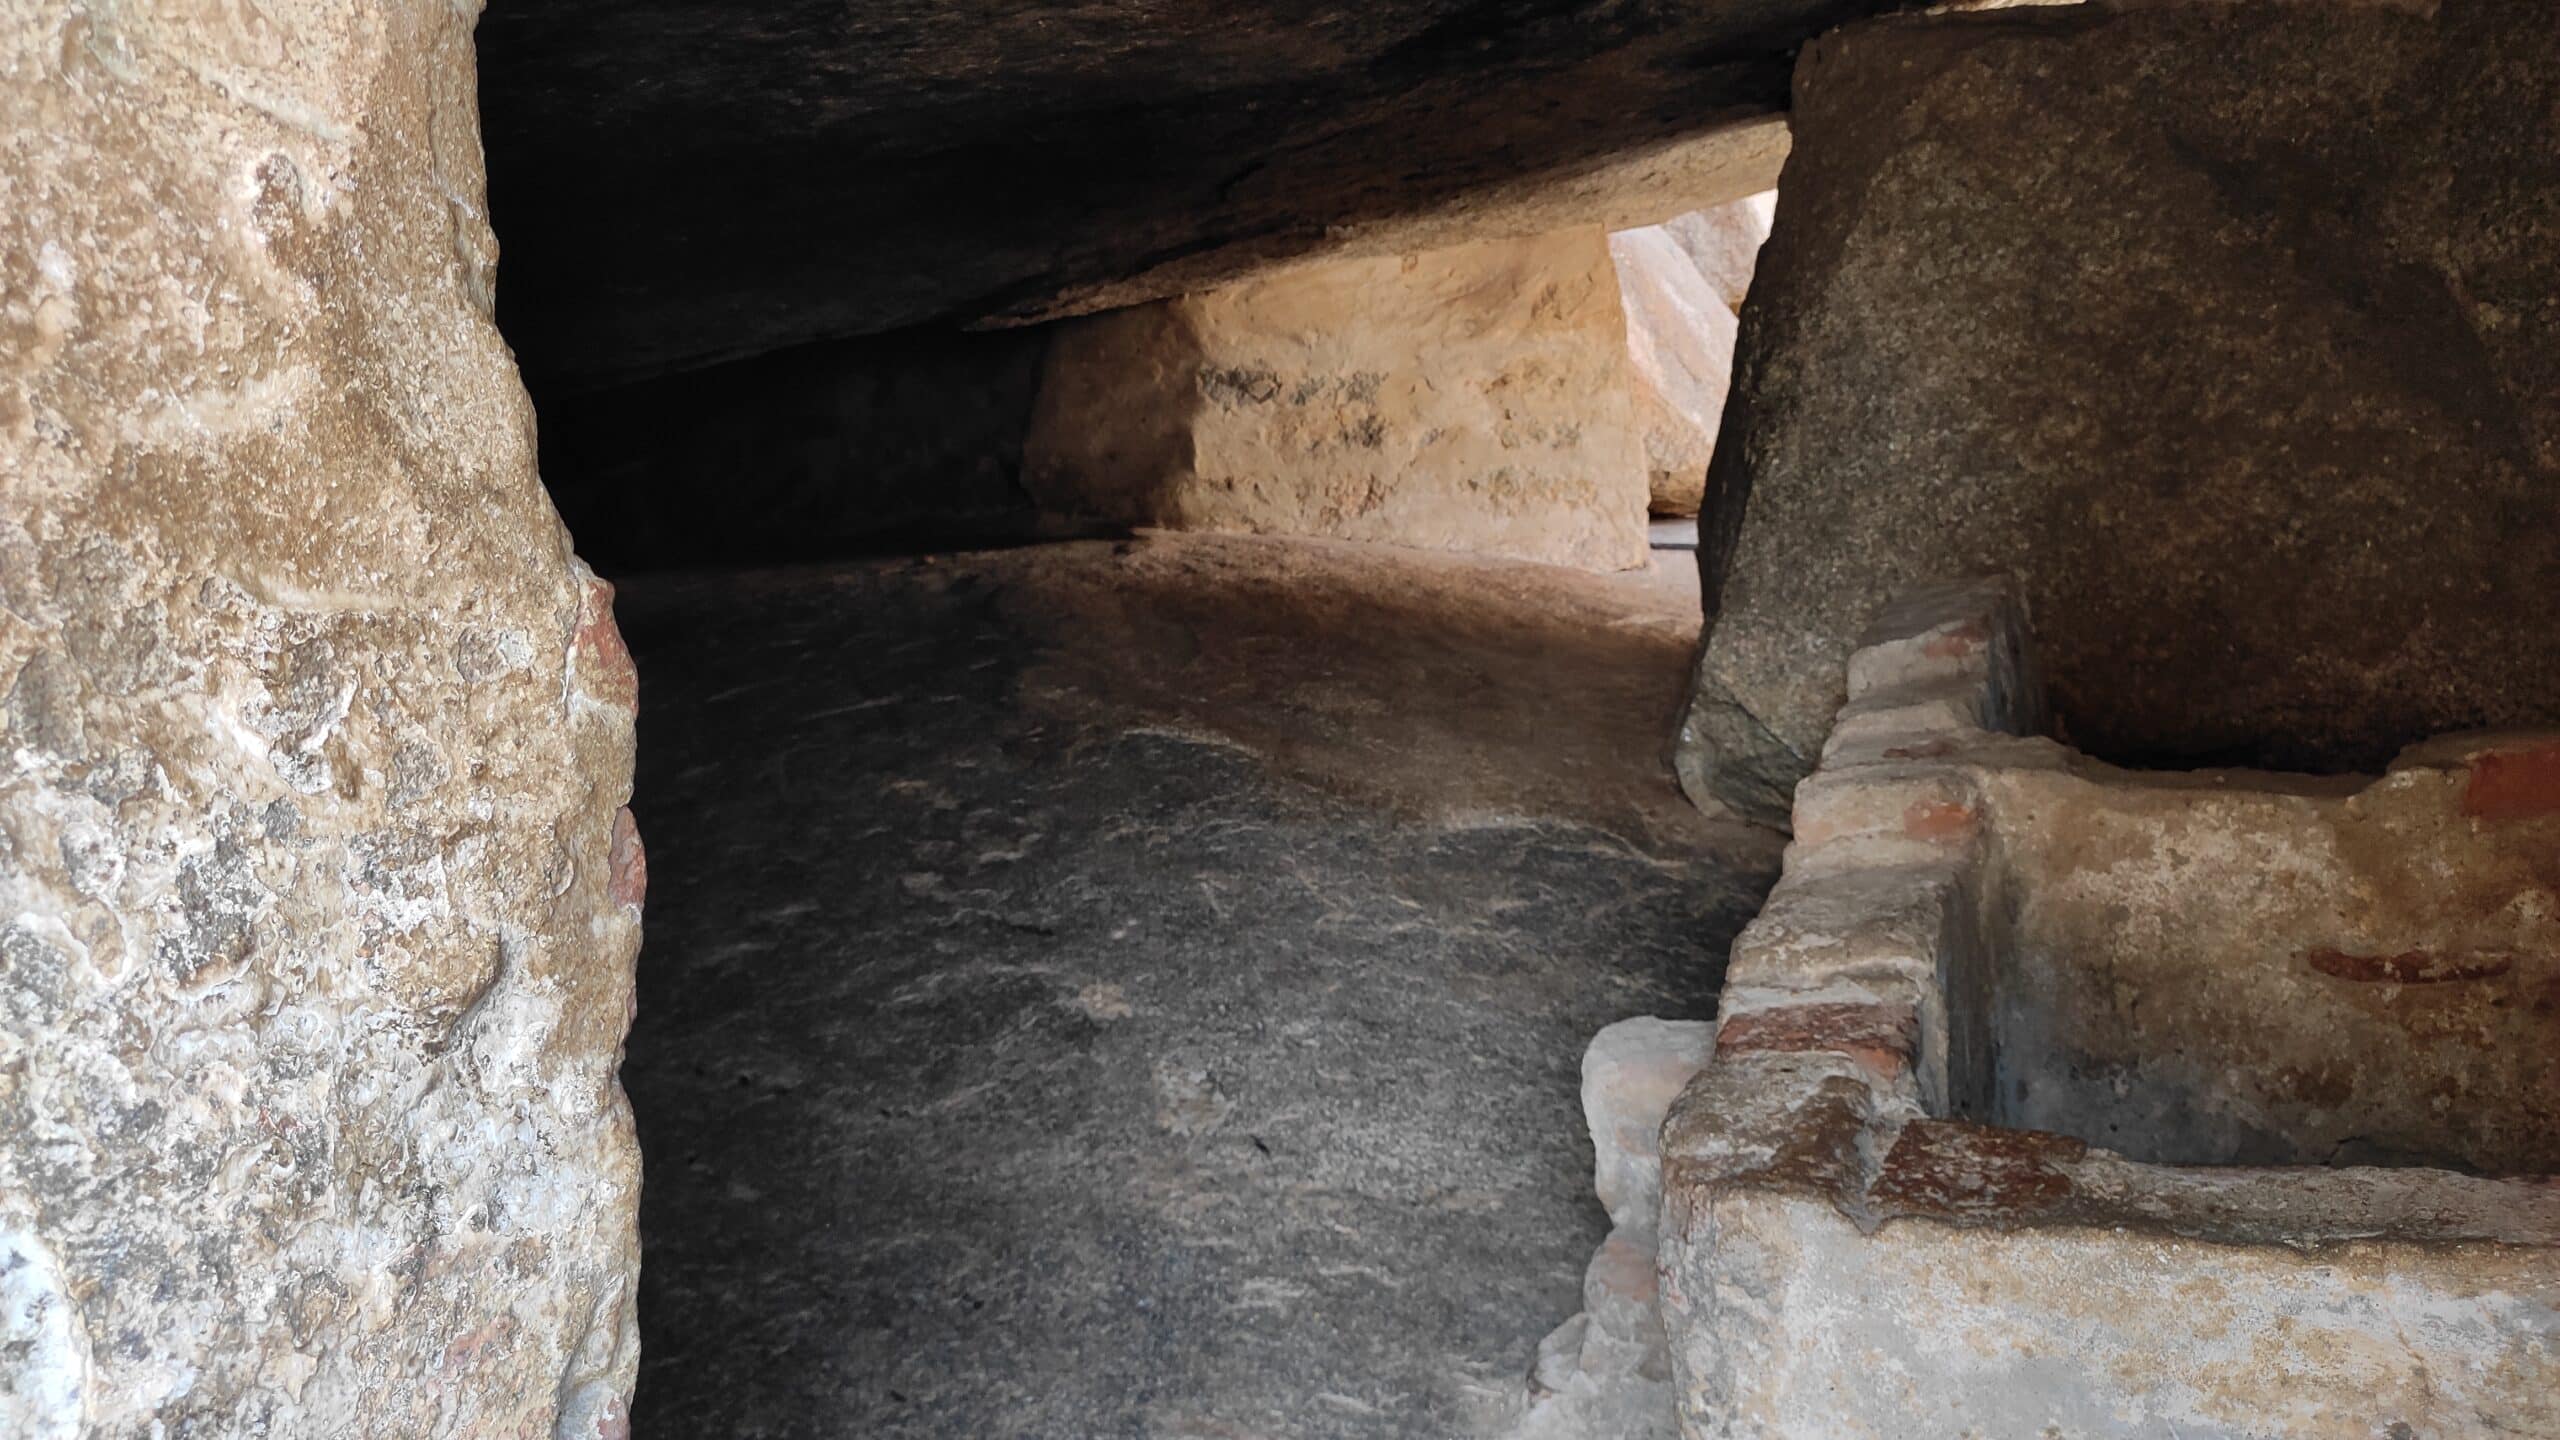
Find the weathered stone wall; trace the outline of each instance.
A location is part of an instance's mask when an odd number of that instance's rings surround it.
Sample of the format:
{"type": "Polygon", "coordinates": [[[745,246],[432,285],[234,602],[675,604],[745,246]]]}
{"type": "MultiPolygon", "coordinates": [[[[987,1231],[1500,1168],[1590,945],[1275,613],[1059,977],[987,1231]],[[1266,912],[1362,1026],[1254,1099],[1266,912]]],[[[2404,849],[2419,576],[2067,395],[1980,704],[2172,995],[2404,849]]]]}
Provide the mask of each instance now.
{"type": "Polygon", "coordinates": [[[2371,784],[2321,784],[2231,771],[2151,788],[2110,776],[2001,775],[1983,793],[2002,824],[2012,933],[1996,975],[1996,1115],[2003,1123],[2073,1133],[2143,1160],[2191,1164],[2435,1164],[2485,1173],[2560,1173],[2560,895],[2560,731],[2449,737],[2408,753],[2371,784]],[[2508,777],[2542,775],[2538,794],[2508,777]]]}
{"type": "Polygon", "coordinates": [[[1062,324],[1052,341],[1025,451],[1025,484],[1044,506],[1166,528],[1322,536],[1510,556],[1603,570],[1646,564],[1647,471],[1631,411],[1624,319],[1605,234],[1593,227],[1529,240],[1461,246],[1414,256],[1318,265],[1243,285],[1062,324]]]}
{"type": "Polygon", "coordinates": [[[2560,155],[2547,136],[2560,95],[2560,28],[2542,5],[2449,0],[2440,6],[2265,5],[2034,9],[1869,22],[1818,40],[1801,59],[1782,208],[1753,285],[1701,540],[1711,624],[1680,758],[1688,786],[1776,818],[1832,721],[1851,643],[1884,596],[1930,575],[2006,571],[2020,576],[2044,640],[2059,719],[2082,747],[2117,759],[2368,768],[2430,732],[2560,717],[2560,438],[2560,155]]]}
{"type": "Polygon", "coordinates": [[[0,1431],[13,1436],[618,1436],[632,1374],[637,1152],[615,1071],[629,1007],[643,865],[627,812],[635,681],[600,587],[577,565],[533,475],[531,414],[489,316],[495,246],[481,212],[469,6],[339,0],[73,7],[7,0],[0,17],[0,881],[0,1431]]]}

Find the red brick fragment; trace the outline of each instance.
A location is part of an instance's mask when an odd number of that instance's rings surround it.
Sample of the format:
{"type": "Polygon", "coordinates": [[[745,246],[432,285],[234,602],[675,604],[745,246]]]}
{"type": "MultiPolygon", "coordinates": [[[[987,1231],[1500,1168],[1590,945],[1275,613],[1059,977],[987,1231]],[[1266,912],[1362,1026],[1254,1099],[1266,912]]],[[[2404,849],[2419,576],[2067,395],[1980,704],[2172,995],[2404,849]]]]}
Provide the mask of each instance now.
{"type": "Polygon", "coordinates": [[[613,822],[609,852],[609,895],[616,901],[637,910],[643,906],[647,885],[647,860],[634,816],[627,806],[617,811],[613,822]]]}
{"type": "Polygon", "coordinates": [[[1906,837],[1931,843],[1950,843],[1963,840],[1971,835],[1978,817],[1972,807],[1953,801],[1916,802],[1905,811],[1902,828],[1906,837]]]}
{"type": "Polygon", "coordinates": [[[613,617],[614,586],[599,578],[590,578],[584,595],[573,650],[580,682],[594,699],[636,711],[638,696],[638,680],[635,663],[613,617]]]}
{"type": "Polygon", "coordinates": [[[2486,753],[2473,759],[2462,805],[2466,816],[2491,821],[2516,821],[2560,814],[2560,742],[2529,749],[2486,753]]]}
{"type": "Polygon", "coordinates": [[[2515,966],[2516,956],[2501,952],[2484,952],[2453,957],[2427,950],[2411,950],[2389,955],[2357,955],[2330,948],[2307,950],[2303,956],[2312,969],[2326,975],[2355,982],[2421,985],[2492,979],[2509,973],[2515,966]]]}
{"type": "Polygon", "coordinates": [[[1903,1073],[1917,1041],[1917,1015],[1910,1006],[1868,1003],[1826,1002],[1747,1011],[1722,1019],[1717,1036],[1717,1054],[1820,1052],[1845,1055],[1887,1079],[1903,1073]]]}

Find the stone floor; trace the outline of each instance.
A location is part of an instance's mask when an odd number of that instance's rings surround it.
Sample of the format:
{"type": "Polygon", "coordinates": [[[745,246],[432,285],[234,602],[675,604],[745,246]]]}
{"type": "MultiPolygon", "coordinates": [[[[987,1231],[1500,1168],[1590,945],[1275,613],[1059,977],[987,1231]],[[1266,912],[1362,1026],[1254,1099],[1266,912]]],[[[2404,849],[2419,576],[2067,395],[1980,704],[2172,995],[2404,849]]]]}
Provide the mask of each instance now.
{"type": "Polygon", "coordinates": [[[1540,1336],[1578,1307],[1578,1274],[1604,1232],[1576,1095],[1583,1044],[1616,1018],[1709,1014],[1728,941],[1774,875],[1774,839],[1688,810],[1662,759],[1698,612],[1685,565],[1623,578],[1324,543],[1161,537],[747,575],[648,578],[625,584],[620,608],[644,681],[638,800],[652,873],[639,1009],[625,1068],[647,1157],[642,1373],[633,1429],[646,1437],[1437,1437],[1486,1433],[1507,1415],[1540,1336]]]}

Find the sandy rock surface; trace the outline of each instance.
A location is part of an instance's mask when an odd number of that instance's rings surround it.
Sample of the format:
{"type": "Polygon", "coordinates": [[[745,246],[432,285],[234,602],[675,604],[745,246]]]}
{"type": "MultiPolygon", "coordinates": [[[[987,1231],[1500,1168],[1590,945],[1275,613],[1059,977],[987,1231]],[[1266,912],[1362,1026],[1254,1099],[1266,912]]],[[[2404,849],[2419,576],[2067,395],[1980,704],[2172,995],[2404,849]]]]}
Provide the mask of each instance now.
{"type": "Polygon", "coordinates": [[[1625,325],[1605,234],[1593,227],[1525,240],[1460,246],[1412,256],[1311,266],[1262,281],[1089,318],[1061,329],[1051,346],[1025,452],[1025,484],[1045,506],[1166,528],[1307,535],[1466,551],[1609,571],[1645,565],[1646,470],[1628,391],[1625,325]]]}
{"type": "Polygon", "coordinates": [[[1662,222],[1660,228],[1673,238],[1731,310],[1739,311],[1754,275],[1758,253],[1768,237],[1777,199],[1774,189],[1726,204],[1688,212],[1662,222]]]}

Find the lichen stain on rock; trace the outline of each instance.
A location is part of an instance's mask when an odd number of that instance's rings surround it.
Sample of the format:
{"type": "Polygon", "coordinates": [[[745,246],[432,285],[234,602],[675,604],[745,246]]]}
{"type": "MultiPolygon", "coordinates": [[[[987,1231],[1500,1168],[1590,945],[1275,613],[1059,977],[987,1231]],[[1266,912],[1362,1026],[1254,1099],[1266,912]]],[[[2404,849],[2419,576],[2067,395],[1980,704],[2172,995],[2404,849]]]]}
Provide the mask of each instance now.
{"type": "Polygon", "coordinates": [[[2474,758],[2463,798],[2463,812],[2476,819],[2493,822],[2520,821],[2560,815],[2560,744],[2517,751],[2487,753],[2474,758]]]}
{"type": "MultiPolygon", "coordinates": [[[[1795,1113],[1766,1159],[1729,1183],[1776,1190],[1804,1189],[1830,1196],[1842,1204],[1853,1203],[1860,1172],[1859,1143],[1872,1114],[1864,1083],[1842,1077],[1823,1081],[1805,1105],[1795,1113]]],[[[1682,1172],[1696,1165],[1665,1150],[1665,1195],[1687,1183],[1682,1172]]]]}
{"type": "Polygon", "coordinates": [[[91,1376],[90,1339],[82,1323],[80,1308],[67,1289],[61,1265],[33,1229],[32,1205],[23,1195],[0,1195],[0,1432],[30,1440],[74,1440],[80,1432],[81,1397],[91,1376]]]}

